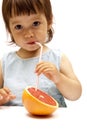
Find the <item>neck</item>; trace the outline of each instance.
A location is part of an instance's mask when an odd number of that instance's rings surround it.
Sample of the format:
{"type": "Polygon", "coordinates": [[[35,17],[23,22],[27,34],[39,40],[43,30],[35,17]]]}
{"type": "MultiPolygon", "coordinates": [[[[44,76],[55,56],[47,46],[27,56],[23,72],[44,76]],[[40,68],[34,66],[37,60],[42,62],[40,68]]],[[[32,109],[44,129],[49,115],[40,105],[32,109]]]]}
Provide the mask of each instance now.
{"type": "MultiPolygon", "coordinates": [[[[32,51],[28,51],[21,48],[16,52],[19,57],[24,58],[29,58],[36,57],[40,55],[40,50],[41,48],[36,49],[38,50],[32,51]]],[[[43,52],[42,53],[46,52],[49,48],[47,46],[43,46],[43,52]]]]}

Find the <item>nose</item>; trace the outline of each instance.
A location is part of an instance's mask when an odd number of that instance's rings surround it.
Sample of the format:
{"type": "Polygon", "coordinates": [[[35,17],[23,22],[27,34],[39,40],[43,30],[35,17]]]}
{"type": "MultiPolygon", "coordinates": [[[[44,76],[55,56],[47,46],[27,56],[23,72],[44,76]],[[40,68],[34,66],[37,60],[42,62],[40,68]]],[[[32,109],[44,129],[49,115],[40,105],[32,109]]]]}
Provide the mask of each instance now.
{"type": "Polygon", "coordinates": [[[24,36],[26,38],[32,38],[34,35],[33,31],[29,29],[30,30],[26,30],[24,36]]]}

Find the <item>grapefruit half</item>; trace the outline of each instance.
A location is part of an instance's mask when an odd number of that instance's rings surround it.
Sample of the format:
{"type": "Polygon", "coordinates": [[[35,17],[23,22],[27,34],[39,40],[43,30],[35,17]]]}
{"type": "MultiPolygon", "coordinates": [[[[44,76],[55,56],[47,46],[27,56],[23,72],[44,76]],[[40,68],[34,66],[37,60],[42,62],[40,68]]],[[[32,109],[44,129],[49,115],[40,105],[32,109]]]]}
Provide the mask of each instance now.
{"type": "Polygon", "coordinates": [[[46,93],[39,89],[37,89],[34,87],[28,87],[24,89],[22,96],[22,101],[24,106],[28,112],[34,115],[49,115],[53,113],[59,106],[58,102],[52,97],[46,93]]]}

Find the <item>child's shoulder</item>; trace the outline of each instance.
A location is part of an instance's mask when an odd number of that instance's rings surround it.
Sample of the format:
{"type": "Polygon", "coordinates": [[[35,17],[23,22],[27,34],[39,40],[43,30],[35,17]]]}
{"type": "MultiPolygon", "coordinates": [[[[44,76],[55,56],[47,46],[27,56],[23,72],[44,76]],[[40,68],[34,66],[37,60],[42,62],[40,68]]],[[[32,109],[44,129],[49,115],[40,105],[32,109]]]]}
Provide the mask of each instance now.
{"type": "Polygon", "coordinates": [[[53,55],[60,57],[62,57],[60,56],[64,53],[59,49],[50,49],[50,53],[53,55]]]}
{"type": "Polygon", "coordinates": [[[15,55],[16,52],[15,51],[11,51],[11,52],[4,53],[2,57],[1,58],[2,61],[10,59],[14,56],[12,55],[15,55]]]}

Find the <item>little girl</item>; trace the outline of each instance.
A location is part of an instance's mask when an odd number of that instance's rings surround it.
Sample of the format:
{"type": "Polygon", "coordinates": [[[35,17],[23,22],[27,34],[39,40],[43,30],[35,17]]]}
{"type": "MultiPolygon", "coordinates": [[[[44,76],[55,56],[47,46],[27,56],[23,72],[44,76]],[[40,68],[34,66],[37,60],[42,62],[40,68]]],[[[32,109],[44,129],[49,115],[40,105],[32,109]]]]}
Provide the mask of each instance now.
{"type": "Polygon", "coordinates": [[[53,50],[47,47],[46,43],[50,42],[53,37],[53,30],[52,26],[53,20],[52,8],[51,5],[50,0],[3,0],[2,7],[2,11],[3,17],[7,31],[10,33],[11,38],[11,42],[16,44],[16,45],[20,47],[19,50],[12,52],[7,53],[9,54],[4,55],[0,62],[0,105],[22,105],[22,93],[25,87],[30,86],[34,86],[36,82],[36,75],[40,76],[39,77],[39,83],[38,88],[44,91],[53,97],[58,101],[60,107],[65,107],[67,106],[64,99],[65,98],[69,100],[77,100],[81,95],[82,90],[80,82],[76,76],[74,72],[71,64],[67,57],[59,50],[53,50]],[[37,42],[41,43],[43,47],[42,57],[42,61],[38,63],[40,51],[40,47],[37,43],[37,42]]]}

